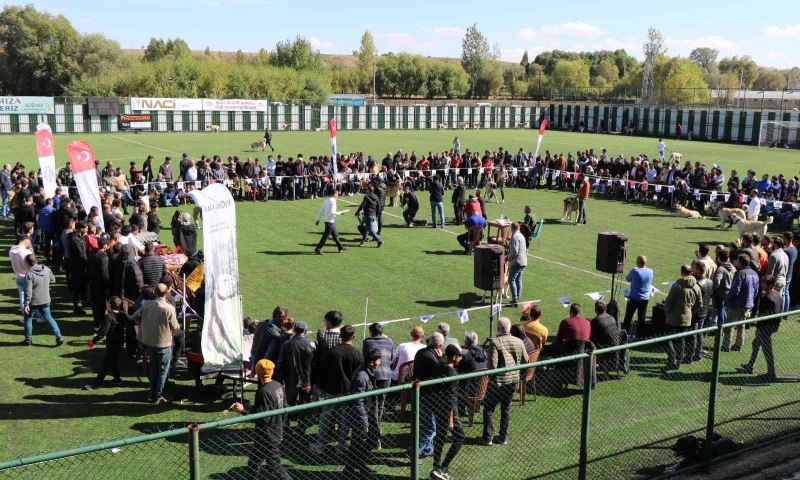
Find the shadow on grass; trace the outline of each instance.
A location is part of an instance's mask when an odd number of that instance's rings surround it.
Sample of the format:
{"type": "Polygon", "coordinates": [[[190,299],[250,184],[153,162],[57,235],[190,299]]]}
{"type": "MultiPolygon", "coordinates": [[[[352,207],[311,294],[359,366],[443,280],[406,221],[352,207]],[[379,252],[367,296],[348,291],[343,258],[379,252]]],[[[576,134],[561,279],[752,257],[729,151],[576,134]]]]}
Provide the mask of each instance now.
{"type": "Polygon", "coordinates": [[[312,250],[307,250],[305,251],[259,251],[258,253],[260,254],[274,256],[294,256],[313,255],[317,254],[312,250]]]}
{"type": "Polygon", "coordinates": [[[654,218],[679,218],[674,215],[666,213],[635,213],[630,215],[631,217],[654,218]]]}
{"type": "Polygon", "coordinates": [[[466,307],[473,306],[480,303],[482,299],[481,295],[474,292],[461,292],[457,299],[427,300],[417,300],[415,303],[432,307],[444,308],[459,307],[466,307]]]}
{"type": "Polygon", "coordinates": [[[434,251],[428,250],[423,251],[423,253],[430,255],[436,255],[459,256],[465,256],[465,254],[463,250],[454,250],[450,251],[438,250],[434,251]]]}

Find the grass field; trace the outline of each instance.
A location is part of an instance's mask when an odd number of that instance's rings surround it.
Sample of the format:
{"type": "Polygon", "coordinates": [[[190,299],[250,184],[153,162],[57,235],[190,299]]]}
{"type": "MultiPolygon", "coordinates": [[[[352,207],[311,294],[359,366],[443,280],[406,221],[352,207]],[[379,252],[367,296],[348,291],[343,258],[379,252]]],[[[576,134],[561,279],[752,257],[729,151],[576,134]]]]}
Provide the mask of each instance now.
{"type": "MultiPolygon", "coordinates": [[[[343,216],[337,224],[349,249],[345,254],[312,255],[321,230],[313,224],[321,199],[291,202],[237,203],[237,217],[241,283],[246,315],[266,319],[275,305],[287,306],[293,317],[319,329],[325,310],[340,309],[347,323],[363,323],[365,298],[369,297],[368,322],[436,313],[480,305],[480,295],[472,286],[472,258],[463,255],[454,237],[461,229],[405,228],[398,209],[385,209],[384,248],[358,247],[355,219],[343,216]]],[[[146,404],[146,384],[134,377],[132,364],[125,364],[126,385],[86,392],[79,388],[92,379],[103,349],[87,350],[84,342],[91,334],[91,319],[73,317],[61,276],[54,297],[54,313],[69,343],[57,351],[42,325],[35,325],[34,348],[15,346],[23,338],[8,257],[0,261],[2,295],[0,329],[0,419],[0,460],[77,446],[222,417],[223,401],[189,399],[192,381],[180,374],[176,390],[178,401],[163,409],[146,404]]],[[[531,248],[522,298],[541,300],[545,323],[554,334],[559,321],[567,315],[556,298],[566,296],[589,307],[589,292],[609,290],[611,278],[594,270],[596,232],[616,229],[629,235],[628,255],[647,254],[659,284],[676,279],[681,264],[690,261],[698,243],[728,243],[736,234],[714,229],[714,220],[683,220],[651,207],[597,199],[589,202],[589,226],[579,227],[557,223],[564,192],[507,189],[505,204],[488,206],[489,216],[521,217],[524,204],[532,204],[538,217],[547,219],[540,246],[531,248]]],[[[635,476],[636,471],[619,470],[627,458],[643,468],[670,458],[663,448],[667,437],[703,427],[708,384],[704,380],[709,362],[698,363],[675,375],[661,376],[657,371],[665,356],[659,352],[635,352],[633,371],[624,381],[599,384],[592,406],[592,452],[599,478],[635,476]],[[640,447],[650,441],[659,446],[640,447]]],[[[517,472],[523,478],[559,470],[558,476],[573,478],[580,419],[580,397],[545,396],[513,412],[512,433],[519,441],[482,459],[481,472],[491,471],[512,458],[537,456],[537,467],[517,472]]],[[[242,147],[258,134],[57,135],[59,146],[79,136],[92,144],[99,160],[113,159],[118,166],[128,159],[140,161],[147,155],[249,154],[242,147]]],[[[689,159],[738,168],[793,174],[800,168],[799,153],[682,141],[674,149],[689,159]]],[[[735,373],[733,368],[747,359],[749,344],[745,352],[726,355],[720,395],[729,418],[796,399],[796,387],[790,383],[767,388],[735,373]]],[[[424,151],[448,148],[454,132],[341,132],[339,145],[341,150],[361,150],[378,156],[397,149],[424,151]]],[[[550,132],[544,147],[556,151],[607,147],[611,153],[655,152],[655,139],[550,132]]],[[[532,147],[533,133],[517,131],[458,132],[464,149],[532,147]]],[[[328,140],[325,132],[278,134],[274,140],[281,154],[327,152],[328,140]]],[[[32,136],[3,137],[2,161],[35,163],[32,136]]],[[[800,375],[795,341],[783,335],[776,342],[776,356],[794,359],[778,367],[779,375],[800,375]]],[[[485,310],[461,326],[454,315],[436,318],[425,328],[429,332],[437,321],[448,321],[459,339],[467,328],[476,330],[483,340],[488,330],[485,310]]],[[[760,422],[757,430],[797,428],[797,409],[792,402],[781,419],[760,422]]],[[[468,479],[482,450],[468,444],[457,468],[468,479]]],[[[414,321],[388,325],[387,332],[397,343],[404,342],[414,321]]],[[[0,240],[5,251],[12,243],[10,222],[0,225],[0,240]]],[[[221,469],[234,468],[243,458],[217,459],[221,469]]],[[[427,217],[427,193],[420,193],[421,216],[427,217]]],[[[795,321],[780,331],[796,337],[799,330],[795,321]]],[[[340,209],[357,202],[359,197],[342,197],[340,209]]],[[[735,433],[755,430],[742,424],[730,429],[735,433]]],[[[473,438],[479,433],[480,421],[466,434],[473,438]]],[[[166,225],[174,210],[162,209],[166,225]]],[[[503,313],[515,319],[520,312],[508,309],[503,313]]]]}

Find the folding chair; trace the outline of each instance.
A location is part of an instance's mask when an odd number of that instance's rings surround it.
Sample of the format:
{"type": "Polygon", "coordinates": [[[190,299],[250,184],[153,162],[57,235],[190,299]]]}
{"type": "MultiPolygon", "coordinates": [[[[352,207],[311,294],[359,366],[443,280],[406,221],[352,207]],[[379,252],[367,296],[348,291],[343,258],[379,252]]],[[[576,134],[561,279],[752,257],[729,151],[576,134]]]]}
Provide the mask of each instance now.
{"type": "MultiPolygon", "coordinates": [[[[410,361],[400,365],[398,372],[398,384],[411,383],[414,379],[414,361],[410,361]]],[[[407,406],[410,399],[410,391],[402,391],[400,394],[400,412],[401,416],[405,416],[407,406]]]]}
{"type": "Polygon", "coordinates": [[[540,247],[541,236],[544,223],[544,219],[540,219],[534,228],[534,230],[531,235],[531,240],[535,240],[540,247]]]}
{"type": "Polygon", "coordinates": [[[480,245],[482,237],[483,237],[484,227],[476,226],[470,228],[469,232],[469,236],[467,244],[467,252],[470,256],[472,254],[474,247],[480,245]]]}
{"type": "MultiPolygon", "coordinates": [[[[536,396],[536,367],[532,367],[526,370],[524,380],[522,377],[519,382],[519,393],[520,405],[524,407],[525,403],[527,390],[527,384],[532,381],[533,383],[533,397],[535,402],[536,396]]],[[[535,349],[528,357],[528,361],[529,363],[538,361],[542,351],[541,339],[538,336],[525,333],[526,335],[534,343],[535,349]]]]}
{"type": "Polygon", "coordinates": [[[474,417],[476,413],[480,411],[481,404],[485,397],[488,387],[489,376],[487,375],[481,377],[477,380],[478,384],[478,388],[474,395],[463,395],[463,398],[466,404],[469,421],[468,426],[472,427],[474,423],[474,417]]]}

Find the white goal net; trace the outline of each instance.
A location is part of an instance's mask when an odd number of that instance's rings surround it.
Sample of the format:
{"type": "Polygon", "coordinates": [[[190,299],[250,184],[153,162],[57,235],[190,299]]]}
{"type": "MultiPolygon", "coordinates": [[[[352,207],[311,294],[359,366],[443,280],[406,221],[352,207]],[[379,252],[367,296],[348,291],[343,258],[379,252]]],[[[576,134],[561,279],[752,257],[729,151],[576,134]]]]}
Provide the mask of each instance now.
{"type": "Polygon", "coordinates": [[[800,147],[800,122],[774,121],[761,122],[758,147],[775,148],[796,148],[800,147]]]}

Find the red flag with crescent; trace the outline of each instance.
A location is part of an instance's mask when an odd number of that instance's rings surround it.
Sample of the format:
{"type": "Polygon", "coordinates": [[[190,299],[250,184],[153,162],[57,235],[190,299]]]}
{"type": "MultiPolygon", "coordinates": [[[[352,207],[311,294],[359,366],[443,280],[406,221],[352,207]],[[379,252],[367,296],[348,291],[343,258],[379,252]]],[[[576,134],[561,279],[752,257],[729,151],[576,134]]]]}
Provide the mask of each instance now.
{"type": "Polygon", "coordinates": [[[90,211],[92,207],[97,207],[99,213],[101,210],[101,202],[93,150],[86,142],[80,141],[74,141],[66,145],[66,148],[70,164],[81,201],[86,212],[90,211]]]}
{"type": "Polygon", "coordinates": [[[54,198],[57,188],[55,164],[54,139],[49,125],[45,123],[39,123],[35,135],[37,154],[44,189],[46,198],[54,198]]]}

